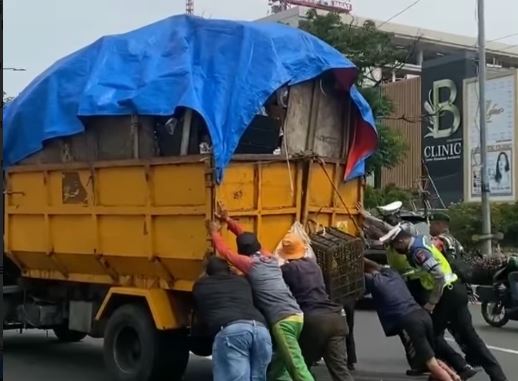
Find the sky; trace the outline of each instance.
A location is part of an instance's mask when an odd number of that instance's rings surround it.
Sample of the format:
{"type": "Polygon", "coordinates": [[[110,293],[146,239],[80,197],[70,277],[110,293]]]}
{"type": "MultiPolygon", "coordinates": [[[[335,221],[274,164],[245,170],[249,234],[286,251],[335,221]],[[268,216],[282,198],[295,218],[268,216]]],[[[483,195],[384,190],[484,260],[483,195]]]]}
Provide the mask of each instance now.
{"type": "MultiPolygon", "coordinates": [[[[60,58],[89,44],[104,35],[126,32],[172,15],[183,13],[185,9],[185,0],[4,0],[3,40],[4,44],[4,67],[25,68],[25,72],[3,71],[4,79],[4,90],[9,95],[17,95],[35,77],[60,58]]],[[[392,22],[469,36],[477,36],[476,0],[421,0],[412,8],[395,18],[392,22]]],[[[195,0],[195,14],[208,18],[218,18],[252,20],[266,16],[268,12],[268,0],[195,0]]],[[[518,24],[515,19],[518,14],[518,0],[486,0],[486,29],[487,41],[511,34],[516,34],[499,42],[518,45],[518,24]]],[[[353,15],[382,20],[387,20],[416,0],[352,0],[353,15]]]]}

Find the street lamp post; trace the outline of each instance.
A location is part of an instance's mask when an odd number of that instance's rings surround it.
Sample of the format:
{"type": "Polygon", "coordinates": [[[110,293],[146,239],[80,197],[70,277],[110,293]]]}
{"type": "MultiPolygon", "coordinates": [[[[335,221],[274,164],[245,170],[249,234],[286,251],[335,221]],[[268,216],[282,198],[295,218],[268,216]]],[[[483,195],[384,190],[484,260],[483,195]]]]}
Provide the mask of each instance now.
{"type": "Polygon", "coordinates": [[[487,152],[486,107],[485,90],[486,80],[486,58],[485,35],[485,21],[484,0],[478,0],[478,31],[479,65],[478,82],[479,80],[479,114],[480,136],[481,166],[481,190],[482,212],[482,245],[481,250],[483,255],[487,255],[491,254],[491,222],[490,193],[489,180],[487,164],[487,152]]]}

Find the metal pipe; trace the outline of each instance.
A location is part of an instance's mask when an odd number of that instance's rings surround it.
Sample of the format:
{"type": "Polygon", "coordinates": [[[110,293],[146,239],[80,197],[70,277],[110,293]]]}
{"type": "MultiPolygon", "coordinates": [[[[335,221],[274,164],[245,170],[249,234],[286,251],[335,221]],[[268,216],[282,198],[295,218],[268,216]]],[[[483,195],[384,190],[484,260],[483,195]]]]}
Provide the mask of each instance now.
{"type": "Polygon", "coordinates": [[[482,211],[482,235],[486,238],[482,241],[481,252],[484,256],[491,254],[491,220],[490,197],[490,192],[487,162],[487,141],[486,118],[486,101],[485,97],[486,75],[486,58],[485,35],[485,21],[484,0],[478,0],[478,34],[479,56],[479,109],[480,139],[481,163],[481,189],[482,211]]]}

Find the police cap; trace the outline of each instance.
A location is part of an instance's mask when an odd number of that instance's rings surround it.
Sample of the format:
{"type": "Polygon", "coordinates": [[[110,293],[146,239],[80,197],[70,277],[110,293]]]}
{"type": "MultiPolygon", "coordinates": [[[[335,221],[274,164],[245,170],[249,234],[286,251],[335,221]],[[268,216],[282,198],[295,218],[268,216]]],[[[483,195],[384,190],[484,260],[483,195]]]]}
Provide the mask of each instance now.
{"type": "Polygon", "coordinates": [[[443,212],[436,212],[432,214],[430,218],[430,221],[437,221],[450,222],[450,218],[447,213],[443,212]]]}

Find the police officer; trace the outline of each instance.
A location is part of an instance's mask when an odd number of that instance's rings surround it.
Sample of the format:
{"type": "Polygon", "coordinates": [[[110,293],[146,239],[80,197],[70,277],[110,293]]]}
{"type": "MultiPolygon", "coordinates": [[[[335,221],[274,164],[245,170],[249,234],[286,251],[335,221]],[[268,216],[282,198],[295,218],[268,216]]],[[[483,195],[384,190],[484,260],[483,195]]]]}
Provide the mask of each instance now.
{"type": "MultiPolygon", "coordinates": [[[[439,248],[451,265],[457,265],[463,257],[465,253],[464,249],[460,242],[450,233],[449,227],[450,219],[447,213],[441,212],[437,212],[432,215],[430,219],[430,235],[432,236],[434,245],[439,248]]],[[[456,272],[463,269],[454,270],[456,272]]]]}
{"type": "MultiPolygon", "coordinates": [[[[461,279],[465,283],[470,299],[475,295],[472,287],[468,283],[472,277],[471,267],[463,260],[465,253],[463,246],[451,233],[449,228],[450,220],[448,214],[441,212],[435,212],[430,219],[430,233],[434,246],[440,250],[451,265],[452,269],[461,279]]],[[[466,361],[475,367],[480,364],[477,358],[469,350],[455,331],[450,325],[448,329],[464,353],[466,353],[466,361]]]]}
{"type": "MultiPolygon", "coordinates": [[[[420,278],[422,274],[414,269],[410,264],[406,256],[399,254],[393,247],[389,246],[386,253],[388,265],[402,276],[405,281],[410,292],[414,298],[422,307],[426,302],[426,291],[421,284],[420,278]]],[[[364,218],[364,223],[369,227],[375,227],[376,232],[383,232],[382,235],[399,224],[402,229],[413,235],[418,235],[414,225],[408,222],[400,222],[399,212],[392,210],[399,208],[399,204],[394,203],[378,208],[383,217],[383,221],[376,218],[361,208],[359,208],[360,212],[364,218]]],[[[438,356],[442,353],[447,353],[447,358],[443,358],[444,361],[455,364],[454,369],[466,379],[476,374],[476,370],[470,367],[452,347],[443,339],[439,341],[442,348],[438,356]]],[[[412,344],[406,335],[400,334],[399,336],[404,348],[407,361],[410,367],[406,372],[408,376],[417,376],[425,373],[429,370],[421,367],[414,355],[415,351],[412,350],[412,344]]]]}
{"type": "MultiPolygon", "coordinates": [[[[450,352],[451,347],[444,347],[444,332],[450,324],[467,348],[479,361],[481,365],[489,376],[491,381],[508,381],[501,367],[477,333],[473,326],[471,315],[468,308],[468,294],[465,286],[454,272],[443,254],[433,245],[429,239],[423,236],[414,236],[397,226],[379,240],[383,242],[390,242],[392,247],[400,254],[406,256],[411,266],[421,274],[420,279],[421,284],[427,292],[427,297],[424,308],[431,313],[434,325],[434,331],[436,336],[438,357],[443,358],[451,364],[456,370],[465,360],[454,351],[450,352]]],[[[457,371],[462,378],[467,378],[462,371],[457,371]]]]}
{"type": "Polygon", "coordinates": [[[470,297],[474,295],[473,289],[469,284],[472,277],[472,270],[470,265],[465,260],[465,251],[462,245],[451,233],[449,228],[450,220],[448,214],[441,212],[437,212],[432,215],[430,219],[430,234],[432,237],[432,242],[443,254],[450,264],[453,270],[461,279],[466,285],[470,297]]]}

